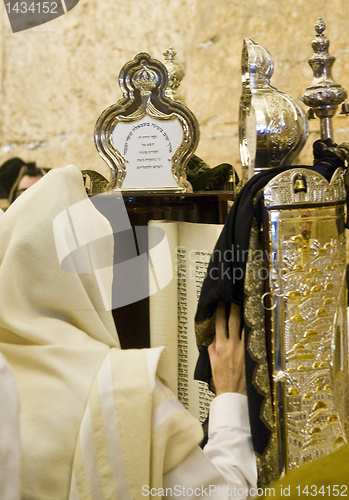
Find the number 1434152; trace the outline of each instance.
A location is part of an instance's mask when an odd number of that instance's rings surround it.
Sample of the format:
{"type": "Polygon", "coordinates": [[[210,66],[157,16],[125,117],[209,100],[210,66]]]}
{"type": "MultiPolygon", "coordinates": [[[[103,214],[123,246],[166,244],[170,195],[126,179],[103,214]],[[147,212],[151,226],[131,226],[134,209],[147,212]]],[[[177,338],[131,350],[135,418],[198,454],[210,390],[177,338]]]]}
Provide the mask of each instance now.
{"type": "Polygon", "coordinates": [[[36,2],[27,2],[23,1],[14,3],[13,2],[9,2],[5,4],[8,14],[27,14],[25,13],[32,14],[57,14],[57,6],[58,8],[57,2],[53,1],[49,2],[50,1],[36,2]]]}

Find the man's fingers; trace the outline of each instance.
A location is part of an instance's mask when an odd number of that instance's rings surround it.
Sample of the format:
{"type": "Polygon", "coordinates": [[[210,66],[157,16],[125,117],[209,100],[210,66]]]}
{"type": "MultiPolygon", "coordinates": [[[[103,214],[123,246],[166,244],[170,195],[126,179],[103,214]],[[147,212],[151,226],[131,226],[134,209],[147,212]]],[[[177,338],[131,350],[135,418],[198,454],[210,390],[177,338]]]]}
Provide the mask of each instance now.
{"type": "Polygon", "coordinates": [[[216,342],[220,343],[226,341],[228,337],[227,329],[226,310],[226,306],[224,303],[220,303],[217,305],[216,314],[216,333],[215,338],[216,342]]]}
{"type": "Polygon", "coordinates": [[[240,340],[241,315],[241,308],[232,303],[230,306],[230,314],[228,320],[225,308],[229,305],[220,303],[217,307],[216,314],[216,334],[214,340],[208,348],[211,363],[213,379],[217,395],[227,392],[234,392],[246,395],[245,361],[244,338],[243,332],[240,340]],[[229,328],[229,337],[228,334],[228,326],[229,328]]]}
{"type": "Polygon", "coordinates": [[[233,338],[240,338],[241,318],[241,308],[237,305],[233,303],[231,303],[230,313],[228,327],[229,325],[229,336],[233,338]]]}
{"type": "Polygon", "coordinates": [[[217,306],[216,315],[216,334],[215,339],[218,343],[226,341],[227,337],[232,337],[232,339],[236,339],[240,338],[241,314],[241,308],[237,305],[233,303],[230,304],[230,313],[228,322],[228,326],[227,324],[226,309],[227,305],[223,303],[219,303],[217,306]]]}
{"type": "Polygon", "coordinates": [[[245,343],[245,329],[243,329],[241,335],[241,341],[244,347],[245,343]]]}

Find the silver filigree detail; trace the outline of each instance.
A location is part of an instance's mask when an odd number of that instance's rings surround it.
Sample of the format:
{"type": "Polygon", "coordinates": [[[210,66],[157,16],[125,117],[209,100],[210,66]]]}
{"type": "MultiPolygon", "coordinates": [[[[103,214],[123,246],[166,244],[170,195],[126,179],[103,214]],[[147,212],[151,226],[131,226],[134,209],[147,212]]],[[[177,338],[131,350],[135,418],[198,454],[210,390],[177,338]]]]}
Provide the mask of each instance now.
{"type": "Polygon", "coordinates": [[[143,93],[150,93],[152,89],[156,87],[158,80],[156,73],[147,66],[145,61],[141,61],[142,69],[136,72],[132,79],[134,86],[139,89],[143,93]]]}
{"type": "Polygon", "coordinates": [[[264,192],[265,206],[267,207],[287,205],[295,203],[305,203],[309,204],[318,203],[324,203],[342,201],[346,200],[346,192],[343,177],[343,168],[338,168],[332,178],[330,183],[319,173],[306,169],[296,169],[288,170],[274,177],[275,178],[266,185],[264,192]],[[295,190],[295,184],[298,176],[302,176],[306,181],[306,191],[299,191],[295,190]]]}
{"type": "Polygon", "coordinates": [[[329,138],[334,140],[332,124],[332,118],[335,114],[338,106],[347,98],[347,92],[343,87],[335,82],[332,76],[332,67],[335,61],[335,57],[328,52],[330,41],[323,33],[326,28],[321,16],[315,25],[316,36],[312,43],[313,55],[308,61],[313,71],[314,77],[312,84],[306,90],[301,99],[310,109],[309,117],[312,118],[314,114],[320,118],[321,130],[321,139],[325,140],[329,138]]]}
{"type": "Polygon", "coordinates": [[[273,379],[274,406],[276,414],[279,457],[282,473],[329,453],[339,444],[347,442],[349,409],[346,395],[348,391],[348,343],[346,313],[346,289],[345,285],[346,255],[344,228],[345,194],[341,169],[337,169],[330,184],[318,173],[305,169],[292,169],[276,176],[265,188],[266,204],[268,208],[270,233],[269,237],[270,243],[269,286],[277,307],[272,311],[273,379]]]}
{"type": "Polygon", "coordinates": [[[177,52],[173,50],[172,46],[163,53],[164,57],[164,64],[167,70],[168,78],[168,83],[167,87],[165,91],[165,95],[176,101],[184,103],[184,98],[178,93],[178,89],[182,80],[185,75],[184,69],[175,61],[175,57],[177,52]]]}
{"type": "Polygon", "coordinates": [[[282,165],[289,165],[302,148],[307,136],[307,122],[303,111],[293,97],[279,91],[270,85],[270,80],[273,73],[274,65],[272,57],[266,49],[260,46],[250,39],[245,39],[242,52],[242,93],[240,101],[239,131],[240,143],[240,152],[243,174],[243,183],[260,170],[282,165]]]}

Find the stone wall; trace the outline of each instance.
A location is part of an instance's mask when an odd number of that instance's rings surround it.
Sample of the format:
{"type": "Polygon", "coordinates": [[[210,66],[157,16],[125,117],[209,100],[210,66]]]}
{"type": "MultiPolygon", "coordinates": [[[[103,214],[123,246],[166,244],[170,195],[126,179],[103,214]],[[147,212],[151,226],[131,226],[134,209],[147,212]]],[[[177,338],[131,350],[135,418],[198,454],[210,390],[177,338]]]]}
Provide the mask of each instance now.
{"type": "MultiPolygon", "coordinates": [[[[93,132],[96,120],[102,111],[121,97],[118,81],[119,71],[123,64],[142,51],[149,52],[153,57],[163,60],[162,52],[172,44],[178,53],[177,58],[187,73],[179,90],[200,122],[201,138],[197,153],[211,166],[230,161],[240,171],[238,136],[238,108],[241,84],[240,60],[243,39],[248,36],[269,50],[274,59],[275,69],[271,84],[298,99],[312,80],[312,72],[306,61],[312,55],[311,42],[315,33],[313,27],[319,16],[323,17],[327,26],[326,34],[331,40],[330,52],[337,58],[333,71],[335,80],[349,90],[349,32],[347,28],[349,5],[345,0],[295,0],[289,3],[282,0],[135,0],[128,2],[117,0],[80,0],[77,6],[65,15],[39,27],[13,34],[4,7],[0,7],[1,126],[0,163],[13,156],[20,156],[26,160],[36,160],[40,166],[58,167],[73,162],[80,168],[95,169],[108,176],[108,169],[95,150],[93,132]]],[[[319,122],[314,120],[310,125],[310,138],[298,161],[304,163],[311,162],[311,144],[319,135],[319,122]]],[[[342,115],[335,119],[336,142],[349,141],[349,118],[342,115]]]]}

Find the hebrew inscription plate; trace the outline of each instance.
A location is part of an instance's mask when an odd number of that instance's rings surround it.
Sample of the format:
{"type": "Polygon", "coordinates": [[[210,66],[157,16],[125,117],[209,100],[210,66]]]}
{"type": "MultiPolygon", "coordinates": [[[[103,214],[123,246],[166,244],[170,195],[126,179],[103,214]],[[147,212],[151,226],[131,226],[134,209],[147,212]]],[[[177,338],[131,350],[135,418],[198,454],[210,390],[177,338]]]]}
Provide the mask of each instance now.
{"type": "Polygon", "coordinates": [[[185,165],[196,148],[199,138],[199,127],[194,115],[184,104],[174,101],[165,95],[168,80],[165,66],[145,53],[140,53],[131,61],[125,64],[120,73],[119,82],[124,97],[104,111],[97,121],[95,129],[95,143],[99,153],[111,168],[111,181],[108,189],[119,189],[132,192],[192,192],[192,187],[186,179],[185,165]]]}

